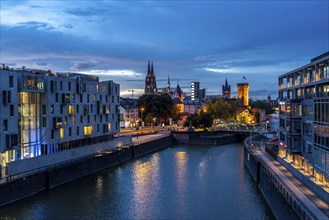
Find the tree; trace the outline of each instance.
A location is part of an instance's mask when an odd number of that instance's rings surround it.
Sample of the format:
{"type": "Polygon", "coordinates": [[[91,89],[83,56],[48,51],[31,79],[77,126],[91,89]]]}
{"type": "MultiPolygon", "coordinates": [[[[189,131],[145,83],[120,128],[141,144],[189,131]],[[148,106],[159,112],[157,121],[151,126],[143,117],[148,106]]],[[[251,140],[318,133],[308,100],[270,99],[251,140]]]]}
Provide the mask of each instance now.
{"type": "Polygon", "coordinates": [[[167,123],[167,122],[169,118],[177,119],[178,117],[178,112],[176,107],[173,101],[169,95],[165,93],[160,95],[152,94],[145,94],[139,97],[137,101],[137,105],[140,111],[143,109],[142,120],[146,121],[146,117],[149,113],[152,117],[152,121],[154,117],[155,118],[157,123],[167,123]]]}
{"type": "Polygon", "coordinates": [[[266,114],[270,114],[274,113],[274,110],[271,105],[264,101],[258,100],[259,101],[252,102],[251,105],[252,108],[257,108],[264,109],[266,112],[266,114]]]}
{"type": "Polygon", "coordinates": [[[245,109],[244,111],[240,113],[237,117],[238,122],[246,124],[251,124],[256,121],[255,120],[254,116],[250,113],[249,109],[245,109]]]}
{"type": "Polygon", "coordinates": [[[235,117],[238,105],[238,100],[234,99],[230,100],[226,100],[221,98],[218,98],[207,101],[204,105],[204,110],[207,112],[211,113],[214,119],[215,118],[226,120],[235,119],[235,117]]]}

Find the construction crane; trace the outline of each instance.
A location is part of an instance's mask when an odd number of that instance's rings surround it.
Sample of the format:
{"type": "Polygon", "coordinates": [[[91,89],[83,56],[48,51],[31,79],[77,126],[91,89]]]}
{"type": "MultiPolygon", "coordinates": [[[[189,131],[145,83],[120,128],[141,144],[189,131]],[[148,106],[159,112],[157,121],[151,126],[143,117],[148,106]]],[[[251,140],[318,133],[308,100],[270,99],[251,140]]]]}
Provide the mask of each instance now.
{"type": "Polygon", "coordinates": [[[133,100],[133,96],[134,90],[128,90],[128,92],[132,92],[132,98],[133,100]]]}

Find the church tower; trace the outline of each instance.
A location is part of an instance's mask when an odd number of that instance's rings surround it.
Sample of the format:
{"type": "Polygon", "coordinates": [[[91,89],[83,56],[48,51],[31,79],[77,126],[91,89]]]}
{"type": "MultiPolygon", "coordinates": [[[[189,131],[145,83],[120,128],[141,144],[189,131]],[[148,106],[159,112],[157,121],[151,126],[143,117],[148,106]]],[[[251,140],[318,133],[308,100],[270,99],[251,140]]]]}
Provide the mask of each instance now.
{"type": "Polygon", "coordinates": [[[222,86],[222,96],[229,99],[231,98],[231,87],[228,83],[226,78],[225,85],[222,86]]]}
{"type": "Polygon", "coordinates": [[[155,94],[157,93],[156,80],[154,73],[153,63],[152,61],[150,66],[150,61],[148,61],[148,68],[146,77],[145,82],[145,94],[155,94]]]}

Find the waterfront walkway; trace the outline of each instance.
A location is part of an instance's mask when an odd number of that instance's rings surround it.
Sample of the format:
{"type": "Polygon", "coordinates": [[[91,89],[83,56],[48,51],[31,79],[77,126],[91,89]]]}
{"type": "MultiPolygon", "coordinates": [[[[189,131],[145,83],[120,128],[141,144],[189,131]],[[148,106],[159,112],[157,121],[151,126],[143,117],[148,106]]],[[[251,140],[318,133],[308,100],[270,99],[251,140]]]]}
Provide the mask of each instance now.
{"type": "Polygon", "coordinates": [[[268,154],[262,148],[256,148],[252,150],[261,158],[280,181],[284,186],[294,197],[301,206],[310,214],[313,219],[329,219],[329,208],[328,204],[322,201],[313,191],[308,188],[295,177],[294,178],[293,174],[268,154]]]}

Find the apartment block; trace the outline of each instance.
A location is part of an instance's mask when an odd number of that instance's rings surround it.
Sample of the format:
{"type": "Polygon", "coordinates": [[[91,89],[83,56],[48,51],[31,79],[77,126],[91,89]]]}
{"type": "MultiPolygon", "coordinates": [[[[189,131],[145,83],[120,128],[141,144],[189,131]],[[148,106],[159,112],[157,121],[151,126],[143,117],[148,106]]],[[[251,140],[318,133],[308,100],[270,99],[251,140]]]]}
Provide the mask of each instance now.
{"type": "Polygon", "coordinates": [[[21,160],[34,157],[83,146],[112,140],[114,134],[118,133],[120,128],[118,120],[119,110],[119,85],[111,81],[100,81],[97,76],[74,73],[57,73],[50,71],[36,70],[23,68],[19,69],[10,68],[3,65],[0,69],[0,165],[2,168],[12,161],[21,160]]]}
{"type": "Polygon", "coordinates": [[[279,132],[280,148],[279,155],[296,166],[301,168],[321,182],[328,184],[329,178],[329,51],[313,59],[306,65],[279,76],[278,82],[279,90],[279,115],[280,123],[279,132]]]}

